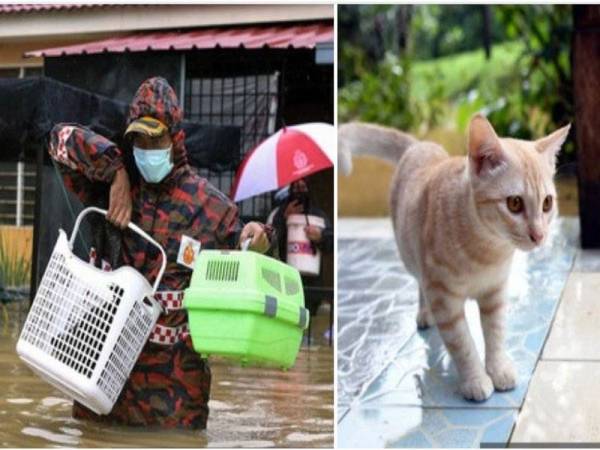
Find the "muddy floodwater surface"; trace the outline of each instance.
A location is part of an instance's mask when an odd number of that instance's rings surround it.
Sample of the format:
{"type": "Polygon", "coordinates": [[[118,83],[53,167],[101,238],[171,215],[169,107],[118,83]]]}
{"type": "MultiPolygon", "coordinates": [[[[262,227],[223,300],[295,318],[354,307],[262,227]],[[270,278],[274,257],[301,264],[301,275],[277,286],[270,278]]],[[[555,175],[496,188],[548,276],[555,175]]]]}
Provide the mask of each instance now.
{"type": "Polygon", "coordinates": [[[71,401],[31,372],[16,355],[15,348],[21,325],[26,316],[26,304],[0,304],[0,446],[5,447],[55,447],[59,446],[78,447],[333,447],[333,350],[321,336],[328,325],[326,311],[314,318],[313,342],[310,347],[303,345],[294,368],[287,372],[271,369],[243,368],[221,360],[210,360],[213,375],[208,426],[206,431],[195,431],[144,429],[102,425],[73,419],[71,415],[71,401]]]}

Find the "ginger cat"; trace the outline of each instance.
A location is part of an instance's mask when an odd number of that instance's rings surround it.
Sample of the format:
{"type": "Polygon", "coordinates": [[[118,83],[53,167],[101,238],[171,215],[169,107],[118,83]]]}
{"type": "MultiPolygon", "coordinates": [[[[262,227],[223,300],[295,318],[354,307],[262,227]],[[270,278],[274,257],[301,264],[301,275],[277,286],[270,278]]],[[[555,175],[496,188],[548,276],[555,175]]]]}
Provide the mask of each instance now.
{"type": "Polygon", "coordinates": [[[419,328],[426,328],[435,324],[457,368],[460,379],[459,391],[467,399],[477,401],[487,400],[494,390],[505,391],[515,387],[517,379],[515,368],[504,347],[504,309],[509,271],[515,249],[531,250],[543,244],[548,234],[549,225],[557,215],[556,190],[553,181],[556,155],[567,137],[570,124],[539,140],[529,141],[498,137],[488,120],[481,115],[472,117],[469,128],[467,157],[450,157],[441,146],[430,142],[421,142],[409,135],[392,129],[370,124],[350,123],[339,127],[339,158],[342,171],[351,171],[351,154],[372,154],[397,165],[392,181],[390,196],[392,221],[399,252],[409,272],[417,278],[420,289],[419,307],[417,322],[419,328]],[[465,319],[464,305],[467,298],[476,299],[479,306],[485,345],[485,366],[479,357],[465,319]]]}

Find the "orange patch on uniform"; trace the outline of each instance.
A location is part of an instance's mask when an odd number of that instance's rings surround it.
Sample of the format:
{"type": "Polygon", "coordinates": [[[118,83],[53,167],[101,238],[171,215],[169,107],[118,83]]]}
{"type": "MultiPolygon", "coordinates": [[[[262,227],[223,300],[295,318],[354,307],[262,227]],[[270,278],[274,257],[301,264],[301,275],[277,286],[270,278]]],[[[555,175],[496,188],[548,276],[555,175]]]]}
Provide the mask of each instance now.
{"type": "Polygon", "coordinates": [[[185,266],[191,269],[194,269],[194,264],[197,256],[201,249],[201,242],[194,239],[186,235],[182,235],[177,259],[177,263],[185,266]]]}
{"type": "Polygon", "coordinates": [[[193,263],[195,258],[195,254],[191,244],[189,242],[184,251],[183,258],[184,262],[189,265],[193,263]]]}

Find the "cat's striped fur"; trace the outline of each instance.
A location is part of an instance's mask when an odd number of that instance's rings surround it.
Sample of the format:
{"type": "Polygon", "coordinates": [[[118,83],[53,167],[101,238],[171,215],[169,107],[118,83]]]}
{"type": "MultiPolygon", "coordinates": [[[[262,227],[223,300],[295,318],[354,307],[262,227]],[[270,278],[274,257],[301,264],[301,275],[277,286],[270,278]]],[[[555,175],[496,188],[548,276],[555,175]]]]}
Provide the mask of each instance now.
{"type": "Polygon", "coordinates": [[[370,154],[387,160],[397,165],[392,181],[390,197],[392,221],[399,251],[407,268],[418,280],[420,288],[420,304],[417,321],[419,327],[424,328],[436,324],[447,348],[455,363],[460,377],[460,391],[465,398],[480,401],[487,399],[494,390],[510,390],[516,385],[516,371],[504,348],[504,318],[507,281],[514,249],[530,250],[542,244],[547,236],[549,224],[557,213],[554,181],[555,157],[569,132],[569,125],[540,140],[526,141],[497,137],[490,123],[482,115],[477,115],[470,121],[467,157],[450,157],[442,147],[434,143],[418,141],[409,135],[392,129],[370,124],[352,123],[339,127],[340,168],[350,170],[352,154],[370,154]],[[485,364],[480,360],[465,320],[464,303],[467,298],[477,299],[485,341],[485,364]],[[522,211],[514,212],[520,204],[522,211]]]}

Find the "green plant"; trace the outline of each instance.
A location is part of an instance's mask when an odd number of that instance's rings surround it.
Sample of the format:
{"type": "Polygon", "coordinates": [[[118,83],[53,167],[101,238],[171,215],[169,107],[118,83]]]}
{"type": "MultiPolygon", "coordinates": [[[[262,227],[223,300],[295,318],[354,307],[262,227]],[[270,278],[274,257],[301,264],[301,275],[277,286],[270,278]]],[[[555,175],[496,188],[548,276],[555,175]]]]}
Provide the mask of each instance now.
{"type": "Polygon", "coordinates": [[[19,287],[29,285],[31,273],[31,262],[10,252],[9,253],[4,236],[0,233],[0,287],[19,287]]]}
{"type": "Polygon", "coordinates": [[[339,118],[341,122],[357,119],[384,124],[402,129],[409,129],[415,121],[416,115],[410,101],[409,93],[410,89],[409,76],[411,60],[387,53],[382,61],[377,64],[376,68],[372,71],[362,69],[358,71],[359,79],[348,84],[338,91],[338,106],[339,118]]]}
{"type": "MultiPolygon", "coordinates": [[[[490,116],[495,125],[518,137],[529,139],[552,131],[557,127],[573,120],[574,116],[570,56],[572,25],[571,5],[503,5],[497,9],[499,21],[505,26],[507,37],[521,40],[524,46],[520,58],[519,68],[516,72],[520,89],[507,100],[505,107],[497,109],[490,116]]],[[[573,147],[570,142],[566,147],[567,152],[561,152],[560,157],[565,158],[568,153],[572,153],[573,147]]]]}
{"type": "Polygon", "coordinates": [[[409,93],[414,114],[414,118],[413,129],[418,133],[424,133],[428,130],[439,126],[448,121],[449,113],[449,107],[447,87],[442,77],[437,73],[423,73],[419,80],[428,87],[420,91],[412,88],[414,77],[411,77],[411,88],[409,93]]]}
{"type": "Polygon", "coordinates": [[[338,9],[338,32],[340,44],[338,62],[338,86],[341,87],[360,78],[362,71],[373,72],[378,64],[386,57],[386,53],[405,54],[413,6],[409,5],[341,5],[338,9]]]}
{"type": "MultiPolygon", "coordinates": [[[[485,43],[485,21],[486,13],[493,10],[494,6],[486,5],[449,5],[423,4],[415,6],[410,32],[414,57],[421,60],[425,60],[483,48],[485,43]]],[[[505,40],[505,34],[503,29],[490,23],[488,31],[491,43],[497,43],[505,40]]]]}

